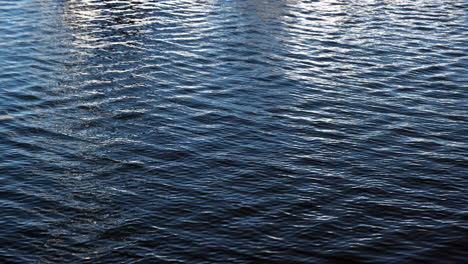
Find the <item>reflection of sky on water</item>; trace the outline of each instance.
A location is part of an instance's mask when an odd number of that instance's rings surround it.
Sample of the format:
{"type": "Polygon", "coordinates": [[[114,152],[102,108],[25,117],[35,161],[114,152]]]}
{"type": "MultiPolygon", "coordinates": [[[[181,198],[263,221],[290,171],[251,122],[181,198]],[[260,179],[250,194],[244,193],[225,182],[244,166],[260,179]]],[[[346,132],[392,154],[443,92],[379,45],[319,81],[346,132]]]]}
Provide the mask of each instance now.
{"type": "MultiPolygon", "coordinates": [[[[271,105],[270,97],[281,98],[284,106],[299,101],[313,100],[324,91],[328,91],[325,100],[373,100],[362,97],[360,90],[366,87],[366,74],[375,74],[384,67],[401,67],[401,56],[387,51],[399,51],[398,42],[390,43],[378,22],[369,30],[366,20],[379,21],[375,16],[381,17],[371,5],[360,5],[354,1],[322,1],[318,2],[245,0],[247,1],[203,1],[195,5],[189,1],[143,1],[131,3],[124,1],[103,2],[97,1],[68,1],[63,12],[63,22],[71,36],[64,39],[62,43],[72,48],[68,52],[73,55],[63,66],[56,89],[57,95],[67,95],[69,102],[78,103],[82,109],[72,114],[74,118],[68,125],[63,120],[53,125],[68,135],[77,136],[92,142],[83,153],[100,152],[94,143],[105,143],[128,142],[139,143],[138,134],[111,132],[114,125],[102,127],[92,125],[100,120],[117,115],[136,114],[154,111],[154,104],[164,104],[164,98],[198,98],[219,107],[226,105],[233,109],[261,112],[271,105]],[[207,100],[200,95],[216,92],[205,87],[230,87],[230,98],[207,100]],[[374,67],[374,61],[386,59],[389,64],[374,67]],[[177,90],[159,89],[165,85],[181,88],[177,90]],[[318,93],[304,93],[304,87],[318,93]],[[351,91],[344,99],[342,91],[351,91]],[[104,110],[99,104],[111,105],[104,110]],[[355,85],[356,80],[365,84],[355,85]],[[360,57],[359,63],[352,62],[360,57]],[[200,91],[196,94],[188,91],[200,91]]],[[[399,23],[397,14],[388,14],[388,21],[399,23]]],[[[379,10],[385,11],[385,6],[398,3],[387,2],[379,5],[379,10]]],[[[420,61],[431,60],[427,55],[417,55],[420,61]]],[[[398,36],[403,46],[409,36],[398,36]]],[[[182,107],[173,102],[172,107],[182,107]]]]}

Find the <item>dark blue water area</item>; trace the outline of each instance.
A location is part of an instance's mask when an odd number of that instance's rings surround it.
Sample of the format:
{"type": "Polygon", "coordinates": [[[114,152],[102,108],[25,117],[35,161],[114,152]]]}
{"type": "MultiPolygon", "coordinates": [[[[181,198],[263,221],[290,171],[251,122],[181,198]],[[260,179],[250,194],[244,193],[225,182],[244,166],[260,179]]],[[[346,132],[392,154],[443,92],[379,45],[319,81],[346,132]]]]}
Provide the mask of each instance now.
{"type": "Polygon", "coordinates": [[[319,0],[112,0],[0,0],[0,263],[396,263],[468,263],[468,103],[467,2],[463,0],[319,0]]]}

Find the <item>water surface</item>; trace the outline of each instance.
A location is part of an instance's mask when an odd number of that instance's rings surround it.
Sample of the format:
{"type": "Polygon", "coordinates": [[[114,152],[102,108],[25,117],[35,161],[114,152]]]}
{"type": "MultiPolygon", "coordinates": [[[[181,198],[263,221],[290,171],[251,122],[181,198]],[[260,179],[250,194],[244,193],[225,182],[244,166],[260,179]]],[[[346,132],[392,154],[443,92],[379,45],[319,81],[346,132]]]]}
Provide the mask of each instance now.
{"type": "Polygon", "coordinates": [[[128,1],[68,0],[0,0],[0,242],[0,263],[463,263],[468,257],[468,210],[466,190],[468,186],[468,105],[467,2],[462,0],[341,0],[197,0],[128,1]]]}

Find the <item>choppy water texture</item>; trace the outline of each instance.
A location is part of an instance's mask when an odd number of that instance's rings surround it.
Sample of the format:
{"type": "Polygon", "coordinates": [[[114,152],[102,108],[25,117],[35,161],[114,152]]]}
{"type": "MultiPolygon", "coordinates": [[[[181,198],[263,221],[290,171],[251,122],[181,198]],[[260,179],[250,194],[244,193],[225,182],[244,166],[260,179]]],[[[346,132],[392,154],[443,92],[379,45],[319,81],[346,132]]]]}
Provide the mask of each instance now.
{"type": "Polygon", "coordinates": [[[463,0],[275,0],[166,0],[150,1],[46,0],[0,0],[0,263],[408,263],[466,263],[468,256],[468,107],[467,2],[463,0]]]}

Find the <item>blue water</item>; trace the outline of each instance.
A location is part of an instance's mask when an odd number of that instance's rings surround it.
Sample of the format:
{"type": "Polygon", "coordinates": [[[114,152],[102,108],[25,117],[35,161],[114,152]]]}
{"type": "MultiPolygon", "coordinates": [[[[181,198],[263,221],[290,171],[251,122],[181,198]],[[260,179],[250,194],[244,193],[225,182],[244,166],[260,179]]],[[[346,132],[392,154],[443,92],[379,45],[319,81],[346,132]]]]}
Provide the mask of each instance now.
{"type": "Polygon", "coordinates": [[[0,263],[362,263],[465,263],[468,259],[468,82],[467,21],[468,3],[463,0],[172,0],[112,0],[0,0],[0,263]]]}

